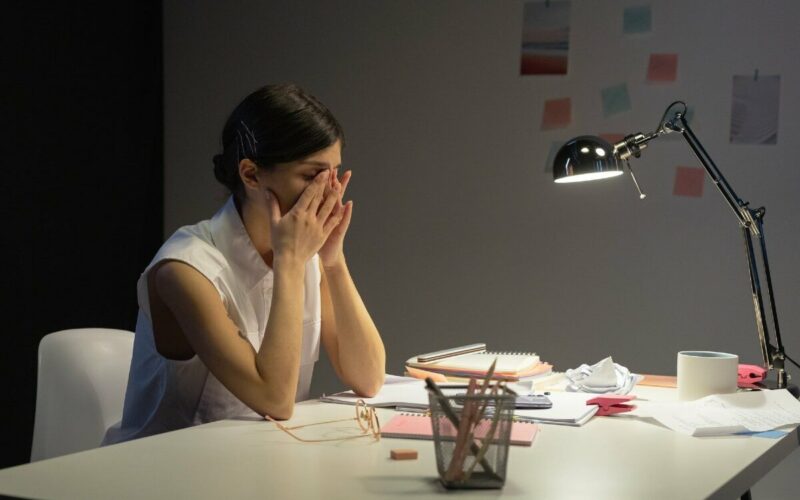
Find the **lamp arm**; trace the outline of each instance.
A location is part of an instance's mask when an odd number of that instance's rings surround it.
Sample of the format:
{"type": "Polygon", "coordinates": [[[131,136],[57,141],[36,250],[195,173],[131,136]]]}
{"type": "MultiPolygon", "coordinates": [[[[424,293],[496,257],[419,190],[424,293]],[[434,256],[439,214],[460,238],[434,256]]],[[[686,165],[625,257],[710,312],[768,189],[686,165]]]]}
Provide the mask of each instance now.
{"type": "Polygon", "coordinates": [[[664,123],[664,127],[658,132],[668,133],[673,131],[681,133],[728,204],[735,214],[741,225],[749,271],[752,295],[758,333],[765,369],[777,371],[777,388],[787,388],[788,378],[784,368],[785,353],[781,338],[763,229],[764,208],[751,209],[748,203],[741,200],[719,170],[689,126],[683,113],[678,112],[671,121],[664,123]],[[767,295],[770,305],[777,347],[771,344],[765,311],[758,266],[754,249],[753,238],[758,240],[767,286],[767,295]]]}
{"type": "Polygon", "coordinates": [[[681,133],[681,134],[702,164],[711,179],[735,214],[742,226],[747,227],[754,225],[752,219],[747,213],[747,203],[741,200],[719,170],[691,129],[683,114],[679,112],[672,121],[665,124],[665,128],[669,131],[673,131],[681,133]]]}

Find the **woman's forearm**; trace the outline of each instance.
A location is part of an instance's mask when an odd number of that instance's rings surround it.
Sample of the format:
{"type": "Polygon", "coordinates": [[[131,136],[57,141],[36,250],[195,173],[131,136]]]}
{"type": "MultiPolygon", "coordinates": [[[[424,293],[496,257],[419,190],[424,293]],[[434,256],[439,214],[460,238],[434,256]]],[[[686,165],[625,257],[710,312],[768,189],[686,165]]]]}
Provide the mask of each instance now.
{"type": "Polygon", "coordinates": [[[268,412],[272,417],[282,419],[289,418],[293,410],[298,381],[298,376],[302,344],[302,320],[304,296],[304,280],[305,264],[288,260],[274,262],[274,278],[272,302],[265,332],[256,360],[256,368],[265,385],[266,398],[274,408],[268,412]]]}
{"type": "Polygon", "coordinates": [[[371,396],[378,392],[383,384],[385,371],[385,350],[378,331],[363,302],[355,286],[346,264],[343,259],[336,265],[324,268],[325,275],[333,307],[337,334],[337,348],[342,380],[361,396],[371,396]]]}

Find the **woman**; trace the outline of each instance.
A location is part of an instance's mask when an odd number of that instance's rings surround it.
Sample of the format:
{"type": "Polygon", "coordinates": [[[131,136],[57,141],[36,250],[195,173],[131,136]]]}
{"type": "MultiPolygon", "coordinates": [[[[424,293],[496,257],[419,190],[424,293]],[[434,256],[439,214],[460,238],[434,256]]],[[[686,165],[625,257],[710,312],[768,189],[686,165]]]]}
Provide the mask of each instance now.
{"type": "Polygon", "coordinates": [[[339,174],[343,136],[340,125],[321,103],[294,85],[268,85],[247,96],[231,114],[222,133],[223,154],[214,157],[215,176],[233,195],[212,219],[181,228],[165,242],[138,282],[139,314],[122,421],[107,431],[105,444],[128,440],[219,419],[257,414],[283,420],[291,417],[295,401],[307,400],[314,363],[318,358],[320,339],[341,382],[367,398],[381,388],[385,369],[384,346],[350,276],[343,251],[343,241],[351,221],[353,202],[341,203],[352,173],[339,174]]]}

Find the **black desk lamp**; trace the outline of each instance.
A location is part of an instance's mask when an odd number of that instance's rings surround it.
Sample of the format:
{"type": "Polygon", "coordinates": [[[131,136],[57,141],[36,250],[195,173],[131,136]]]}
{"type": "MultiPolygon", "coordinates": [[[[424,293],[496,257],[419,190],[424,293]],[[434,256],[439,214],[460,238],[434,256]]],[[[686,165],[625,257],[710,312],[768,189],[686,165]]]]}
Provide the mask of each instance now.
{"type": "Polygon", "coordinates": [[[685,117],[687,109],[685,102],[677,101],[667,107],[656,130],[648,134],[638,133],[626,136],[623,140],[613,145],[598,137],[584,136],[573,138],[560,148],[554,159],[553,171],[555,183],[581,182],[618,176],[623,173],[622,162],[626,164],[642,200],[646,195],[641,191],[629,162],[631,156],[638,158],[651,140],[673,132],[681,134],[702,164],[705,170],[735,214],[742,229],[747,257],[756,322],[765,368],[777,372],[777,381],[765,380],[761,385],[766,388],[788,388],[798,397],[797,387],[789,384],[784,365],[786,358],[800,368],[799,364],[786,355],[781,339],[768,261],[763,228],[764,207],[753,209],[739,198],[723,176],[690,128],[685,117]],[[758,241],[767,287],[767,293],[777,346],[771,343],[759,275],[759,269],[754,250],[754,238],[758,241]],[[667,118],[673,108],[677,108],[672,117],[667,118]]]}

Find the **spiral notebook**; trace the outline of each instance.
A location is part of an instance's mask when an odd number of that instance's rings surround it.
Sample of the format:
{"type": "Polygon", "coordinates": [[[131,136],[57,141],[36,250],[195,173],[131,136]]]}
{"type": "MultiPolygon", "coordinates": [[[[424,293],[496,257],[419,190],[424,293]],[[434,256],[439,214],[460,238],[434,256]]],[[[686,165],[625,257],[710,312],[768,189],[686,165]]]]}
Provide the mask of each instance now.
{"type": "Polygon", "coordinates": [[[447,375],[464,376],[479,376],[486,373],[493,362],[497,360],[495,368],[495,375],[499,377],[516,378],[534,375],[551,371],[552,367],[545,363],[541,363],[538,354],[527,352],[497,352],[487,351],[485,344],[473,344],[416,356],[406,361],[406,366],[447,375]]]}
{"type": "MultiPolygon", "coordinates": [[[[381,437],[395,438],[433,440],[433,430],[430,415],[400,413],[396,415],[387,423],[381,425],[381,437]]],[[[531,446],[538,432],[538,425],[534,423],[522,422],[513,422],[511,430],[510,445],[531,446]]],[[[484,435],[489,426],[479,426],[476,430],[475,438],[482,438],[480,430],[483,429],[484,435]]]]}

